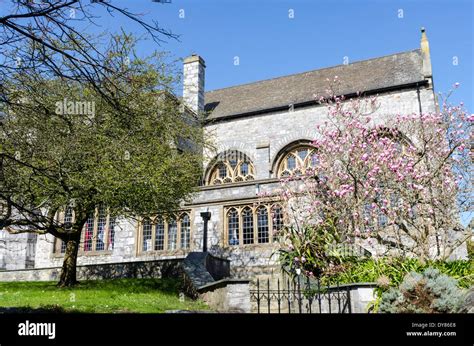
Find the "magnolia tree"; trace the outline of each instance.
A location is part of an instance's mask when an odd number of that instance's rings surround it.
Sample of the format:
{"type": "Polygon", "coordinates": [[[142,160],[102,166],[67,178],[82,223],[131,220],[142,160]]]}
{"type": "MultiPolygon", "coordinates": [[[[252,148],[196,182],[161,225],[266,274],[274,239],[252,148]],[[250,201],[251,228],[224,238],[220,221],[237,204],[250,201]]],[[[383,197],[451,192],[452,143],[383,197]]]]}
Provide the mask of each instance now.
{"type": "Polygon", "coordinates": [[[311,144],[315,146],[313,164],[300,174],[281,179],[280,198],[287,203],[288,216],[287,225],[280,233],[283,245],[281,251],[285,263],[313,275],[313,269],[322,268],[322,263],[330,264],[327,268],[334,268],[334,260],[340,255],[331,245],[345,243],[358,245],[378,255],[414,256],[423,261],[430,259],[447,259],[471,234],[460,225],[460,214],[472,206],[472,183],[470,178],[471,158],[470,153],[471,129],[474,115],[468,115],[462,104],[453,108],[445,102],[438,112],[432,113],[371,117],[378,107],[378,98],[358,98],[347,100],[334,94],[331,87],[328,97],[322,97],[317,101],[327,106],[327,121],[317,127],[317,139],[311,144]],[[313,239],[323,242],[324,246],[314,247],[313,239]]]}

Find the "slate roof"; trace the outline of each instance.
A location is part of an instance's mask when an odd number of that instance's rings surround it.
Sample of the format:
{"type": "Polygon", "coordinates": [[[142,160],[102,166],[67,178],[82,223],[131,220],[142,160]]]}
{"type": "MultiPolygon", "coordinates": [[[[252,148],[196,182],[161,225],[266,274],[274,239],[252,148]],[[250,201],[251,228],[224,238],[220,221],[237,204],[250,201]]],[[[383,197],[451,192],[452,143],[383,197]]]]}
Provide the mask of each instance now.
{"type": "Polygon", "coordinates": [[[336,91],[337,95],[345,95],[407,85],[425,81],[422,71],[422,54],[420,49],[414,50],[356,62],[346,65],[341,65],[246,84],[205,92],[205,110],[209,112],[208,119],[215,120],[233,116],[259,112],[280,107],[287,107],[291,104],[295,104],[307,102],[314,100],[314,95],[324,94],[328,84],[327,77],[331,80],[337,75],[341,83],[336,91]]]}

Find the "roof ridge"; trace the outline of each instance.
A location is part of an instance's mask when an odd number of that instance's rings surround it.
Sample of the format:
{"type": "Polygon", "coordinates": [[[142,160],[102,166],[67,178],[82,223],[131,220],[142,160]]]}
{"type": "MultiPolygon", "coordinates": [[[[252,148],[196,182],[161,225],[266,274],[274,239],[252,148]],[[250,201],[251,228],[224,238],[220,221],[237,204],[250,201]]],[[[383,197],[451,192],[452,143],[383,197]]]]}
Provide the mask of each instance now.
{"type": "Polygon", "coordinates": [[[228,89],[235,88],[248,85],[257,84],[288,77],[301,75],[312,72],[326,70],[335,68],[343,66],[353,65],[373,60],[378,60],[392,56],[396,55],[412,53],[417,51],[421,51],[421,48],[409,50],[407,51],[403,51],[382,56],[362,60],[358,60],[348,64],[347,65],[343,64],[335,65],[327,67],[300,72],[292,74],[275,77],[257,81],[235,85],[208,91],[205,92],[206,94],[228,89]]]}

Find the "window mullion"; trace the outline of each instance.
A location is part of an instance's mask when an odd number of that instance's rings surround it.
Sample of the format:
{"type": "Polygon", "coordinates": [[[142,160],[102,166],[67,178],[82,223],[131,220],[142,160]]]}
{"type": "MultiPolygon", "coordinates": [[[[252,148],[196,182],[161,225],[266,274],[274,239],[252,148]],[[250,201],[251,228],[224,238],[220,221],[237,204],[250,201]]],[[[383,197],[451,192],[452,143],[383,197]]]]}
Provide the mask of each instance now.
{"type": "Polygon", "coordinates": [[[110,247],[109,240],[109,231],[110,233],[109,226],[109,222],[110,216],[109,211],[110,210],[106,209],[106,218],[104,234],[104,250],[109,250],[109,245],[110,247]]]}
{"type": "Polygon", "coordinates": [[[176,250],[181,249],[181,220],[179,216],[176,221],[176,233],[177,231],[176,238],[176,250]]]}
{"type": "Polygon", "coordinates": [[[152,250],[150,251],[154,251],[156,250],[155,246],[156,236],[157,222],[157,218],[155,217],[152,224],[151,229],[152,234],[151,235],[151,244],[152,250]]]}
{"type": "Polygon", "coordinates": [[[269,243],[272,244],[273,242],[273,223],[272,208],[271,204],[266,206],[267,212],[267,217],[268,235],[269,243]]]}
{"type": "Polygon", "coordinates": [[[163,220],[164,230],[164,239],[163,250],[167,251],[168,249],[168,241],[169,225],[168,220],[164,218],[163,220]]]}
{"type": "Polygon", "coordinates": [[[95,209],[94,211],[93,224],[92,241],[92,245],[91,250],[93,253],[96,249],[97,233],[98,219],[97,221],[98,215],[98,209],[95,209]]]}
{"type": "Polygon", "coordinates": [[[258,215],[257,208],[252,208],[252,218],[253,234],[254,244],[258,244],[258,215]]]}
{"type": "Polygon", "coordinates": [[[242,212],[243,208],[239,208],[238,212],[239,222],[239,245],[244,245],[243,230],[243,225],[244,225],[242,212]]]}

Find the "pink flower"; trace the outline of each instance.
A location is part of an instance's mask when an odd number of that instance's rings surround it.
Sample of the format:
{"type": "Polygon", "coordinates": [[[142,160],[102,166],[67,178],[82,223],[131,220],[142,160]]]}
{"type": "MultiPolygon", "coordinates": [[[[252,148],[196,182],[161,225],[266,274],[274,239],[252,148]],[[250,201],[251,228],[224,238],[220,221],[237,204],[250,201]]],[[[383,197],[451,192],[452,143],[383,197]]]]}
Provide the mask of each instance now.
{"type": "Polygon", "coordinates": [[[366,153],[364,154],[363,154],[361,158],[363,162],[364,161],[367,161],[368,159],[368,154],[366,153]]]}

